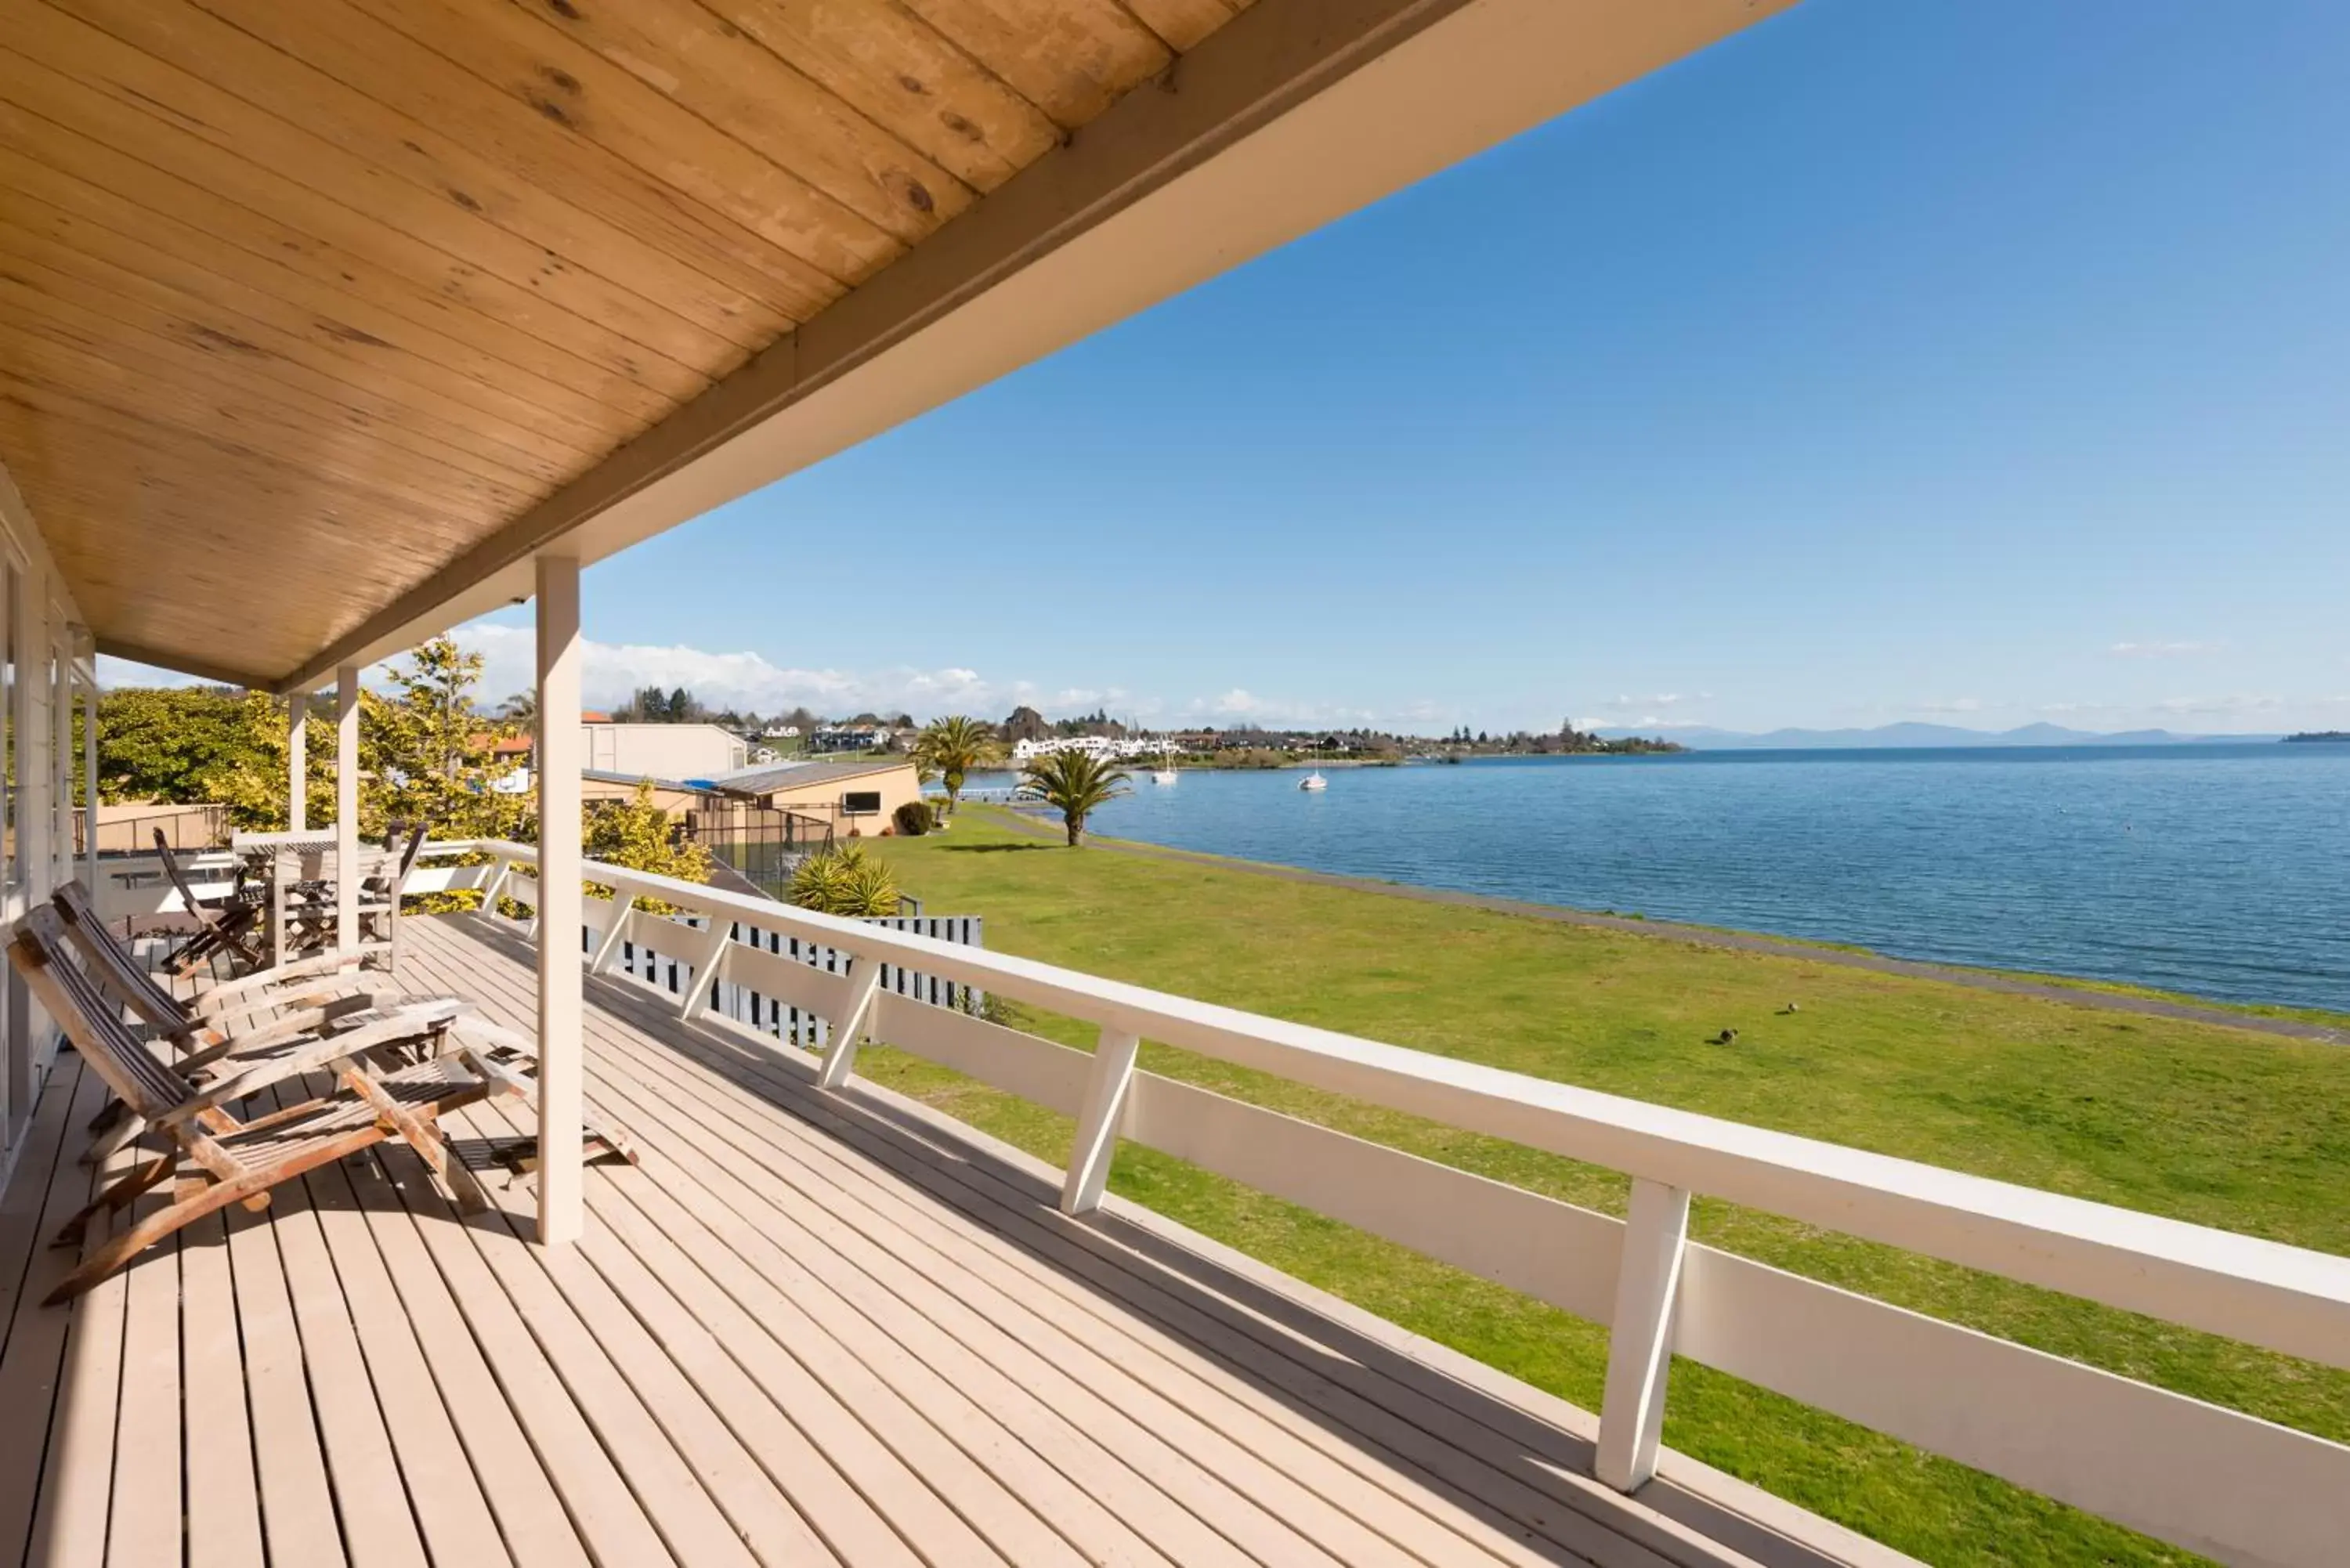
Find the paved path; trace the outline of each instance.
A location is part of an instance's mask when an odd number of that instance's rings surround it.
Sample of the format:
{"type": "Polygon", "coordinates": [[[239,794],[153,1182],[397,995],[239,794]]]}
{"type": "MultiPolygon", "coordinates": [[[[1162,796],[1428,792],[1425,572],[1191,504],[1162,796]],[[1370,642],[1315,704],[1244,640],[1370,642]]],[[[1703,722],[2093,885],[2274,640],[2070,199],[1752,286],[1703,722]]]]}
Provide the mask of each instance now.
{"type": "MultiPolygon", "coordinates": [[[[1202,855],[1161,846],[1094,836],[1087,840],[1089,846],[1294,881],[1715,947],[1790,958],[2033,998],[2100,1011],[2210,1024],[2282,1037],[2350,1045],[2350,1031],[2298,1019],[2264,1016],[2183,1002],[2095,991],[2023,977],[1818,946],[1792,940],[1660,920],[1635,919],[1515,899],[1328,873],[1282,865],[1202,855]]],[[[1025,834],[1059,840],[1064,835],[1060,824],[1012,809],[997,813],[997,819],[1025,834]]]]}

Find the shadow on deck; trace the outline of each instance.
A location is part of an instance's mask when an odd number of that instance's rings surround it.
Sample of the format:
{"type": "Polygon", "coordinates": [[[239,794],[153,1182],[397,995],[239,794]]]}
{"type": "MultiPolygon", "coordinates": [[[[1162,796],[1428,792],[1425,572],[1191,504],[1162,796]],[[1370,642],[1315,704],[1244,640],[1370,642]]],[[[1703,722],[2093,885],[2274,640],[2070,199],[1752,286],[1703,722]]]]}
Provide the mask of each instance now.
{"type": "MultiPolygon", "coordinates": [[[[68,1310],[35,1305],[70,1260],[43,1241],[90,1190],[78,1158],[101,1088],[68,1053],[50,1077],[0,1210],[0,1563],[737,1563],[1720,1564],[1748,1558],[1589,1480],[1588,1417],[1152,1216],[1115,1202],[1082,1222],[1056,1211],[1057,1173],[879,1089],[818,1095],[808,1062],[721,1024],[679,1023],[656,994],[623,979],[588,981],[589,1098],[635,1138],[642,1166],[590,1168],[587,1239],[551,1255],[531,1245],[531,1192],[487,1159],[495,1141],[529,1132],[527,1107],[479,1109],[452,1125],[501,1207],[462,1222],[406,1149],[392,1144],[281,1188],[270,1214],[218,1217],[161,1245],[68,1310]]],[[[508,933],[464,917],[416,921],[401,984],[468,997],[502,1023],[533,1026],[532,952],[508,933]]],[[[1785,1541],[1746,1523],[1736,1543],[1770,1558],[1802,1559],[1785,1541]]]]}

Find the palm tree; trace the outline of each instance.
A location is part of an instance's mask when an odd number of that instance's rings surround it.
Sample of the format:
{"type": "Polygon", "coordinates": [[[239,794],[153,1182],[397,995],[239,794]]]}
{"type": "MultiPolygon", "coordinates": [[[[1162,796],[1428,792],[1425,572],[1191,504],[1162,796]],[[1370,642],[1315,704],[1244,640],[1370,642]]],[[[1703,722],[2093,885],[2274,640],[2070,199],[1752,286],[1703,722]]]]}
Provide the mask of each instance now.
{"type": "Polygon", "coordinates": [[[499,706],[498,716],[505,720],[525,725],[535,722],[536,715],[536,697],[535,691],[522,691],[510,696],[499,706]]]}
{"type": "Polygon", "coordinates": [[[1107,758],[1078,751],[1062,751],[1031,761],[1024,769],[1023,784],[1063,814],[1069,846],[1081,846],[1087,815],[1107,802],[1131,793],[1124,786],[1130,776],[1107,758]]]}
{"type": "Polygon", "coordinates": [[[967,774],[996,761],[1001,756],[993,726],[969,716],[941,717],[923,728],[917,739],[913,753],[918,767],[935,774],[942,782],[948,794],[950,815],[955,809],[967,774]]]}

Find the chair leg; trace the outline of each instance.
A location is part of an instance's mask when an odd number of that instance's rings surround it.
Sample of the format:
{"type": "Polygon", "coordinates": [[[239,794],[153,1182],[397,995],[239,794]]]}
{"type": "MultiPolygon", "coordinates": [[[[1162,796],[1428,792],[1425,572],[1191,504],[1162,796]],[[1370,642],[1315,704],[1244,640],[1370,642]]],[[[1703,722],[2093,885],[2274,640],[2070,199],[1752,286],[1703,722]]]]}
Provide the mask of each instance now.
{"type": "MultiPolygon", "coordinates": [[[[193,1220],[240,1199],[234,1185],[214,1182],[198,1192],[153,1213],[94,1252],[44,1298],[43,1305],[58,1305],[90,1289],[151,1244],[193,1220]]],[[[265,1199],[266,1192],[256,1195],[265,1199]]]]}
{"type": "Polygon", "coordinates": [[[126,1106],[123,1115],[109,1129],[94,1139],[80,1157],[80,1163],[95,1166],[101,1165],[115,1153],[140,1137],[147,1127],[144,1119],[129,1112],[126,1106]]]}
{"type": "Polygon", "coordinates": [[[174,1150],[157,1157],[118,1181],[66,1220],[50,1241],[53,1248],[80,1245],[88,1221],[101,1213],[120,1211],[167,1176],[178,1162],[178,1154],[174,1150]]]}

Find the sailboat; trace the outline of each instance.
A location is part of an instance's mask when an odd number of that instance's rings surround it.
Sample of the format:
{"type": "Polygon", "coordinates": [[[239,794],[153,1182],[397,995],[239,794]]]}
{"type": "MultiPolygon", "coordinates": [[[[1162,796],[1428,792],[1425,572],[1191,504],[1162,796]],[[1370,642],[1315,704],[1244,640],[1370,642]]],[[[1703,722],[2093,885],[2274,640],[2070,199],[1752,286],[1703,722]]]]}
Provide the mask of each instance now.
{"type": "Polygon", "coordinates": [[[1298,787],[1304,791],[1321,791],[1326,789],[1328,781],[1316,770],[1299,782],[1298,787]]]}
{"type": "Polygon", "coordinates": [[[1150,774],[1155,784],[1168,785],[1172,784],[1178,781],[1179,774],[1172,762],[1171,747],[1162,746],[1161,764],[1150,774]]]}

